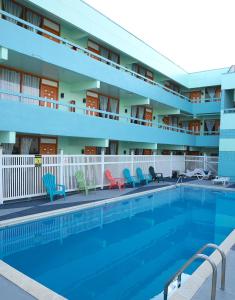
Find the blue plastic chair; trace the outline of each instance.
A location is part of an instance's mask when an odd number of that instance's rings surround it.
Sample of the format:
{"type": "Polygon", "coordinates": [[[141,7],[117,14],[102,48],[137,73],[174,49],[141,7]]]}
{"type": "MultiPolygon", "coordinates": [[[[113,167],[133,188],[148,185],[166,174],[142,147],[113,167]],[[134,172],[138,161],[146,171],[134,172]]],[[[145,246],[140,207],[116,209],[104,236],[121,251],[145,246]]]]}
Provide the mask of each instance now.
{"type": "Polygon", "coordinates": [[[43,179],[43,183],[45,188],[47,192],[47,196],[48,194],[50,198],[50,201],[53,201],[54,197],[54,196],[58,195],[62,195],[64,198],[65,200],[65,186],[63,185],[56,184],[56,178],[53,174],[49,173],[48,173],[44,175],[42,179],[43,179]]]}
{"type": "Polygon", "coordinates": [[[127,184],[131,184],[134,188],[137,184],[140,184],[140,182],[135,176],[131,176],[130,172],[128,168],[125,168],[123,171],[123,175],[125,179],[125,183],[127,184]]]}
{"type": "Polygon", "coordinates": [[[136,173],[138,178],[140,182],[145,182],[147,185],[151,180],[152,182],[152,178],[151,176],[147,174],[143,174],[143,172],[141,168],[139,166],[136,170],[136,173]]]}

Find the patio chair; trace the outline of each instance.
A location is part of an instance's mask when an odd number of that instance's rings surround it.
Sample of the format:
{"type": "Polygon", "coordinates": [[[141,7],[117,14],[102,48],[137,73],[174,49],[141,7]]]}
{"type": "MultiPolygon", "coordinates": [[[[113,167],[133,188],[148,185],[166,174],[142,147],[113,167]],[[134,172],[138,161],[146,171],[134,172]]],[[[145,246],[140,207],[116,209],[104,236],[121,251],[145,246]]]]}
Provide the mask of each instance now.
{"type": "Polygon", "coordinates": [[[114,178],[112,175],[111,171],[108,168],[105,172],[105,175],[107,179],[109,182],[109,189],[111,189],[115,187],[118,187],[120,191],[125,185],[124,178],[114,178]]]}
{"type": "Polygon", "coordinates": [[[197,169],[196,169],[192,171],[188,170],[185,171],[187,172],[184,172],[180,173],[179,178],[183,178],[182,177],[186,178],[190,178],[197,177],[198,181],[201,177],[200,176],[202,175],[198,174],[197,169]]]}
{"type": "Polygon", "coordinates": [[[149,172],[151,176],[153,181],[158,181],[158,184],[160,180],[163,181],[164,181],[163,173],[159,172],[155,172],[154,167],[152,166],[149,167],[149,172]]]}
{"type": "Polygon", "coordinates": [[[96,190],[96,185],[94,183],[90,184],[87,184],[86,180],[85,179],[84,173],[81,171],[77,171],[75,174],[76,179],[77,183],[78,190],[80,191],[84,191],[87,197],[88,193],[88,191],[91,190],[96,190]]]}
{"type": "Polygon", "coordinates": [[[203,180],[201,179],[210,179],[212,175],[211,172],[211,171],[204,170],[199,168],[197,168],[193,171],[198,175],[199,179],[203,180]]]}
{"type": "Polygon", "coordinates": [[[125,183],[128,184],[132,185],[134,187],[139,184],[140,184],[140,183],[139,179],[134,176],[131,176],[130,171],[128,168],[126,168],[123,170],[123,174],[125,179],[125,183]]]}
{"type": "Polygon", "coordinates": [[[53,174],[49,173],[48,173],[44,175],[43,174],[42,180],[47,193],[48,196],[49,194],[50,200],[51,201],[55,200],[54,199],[54,196],[59,195],[63,196],[65,200],[65,187],[64,185],[56,184],[56,178],[53,174]]]}
{"type": "Polygon", "coordinates": [[[215,179],[212,180],[213,184],[220,183],[222,183],[224,185],[229,184],[230,180],[230,177],[224,177],[216,176],[215,179]]]}
{"type": "Polygon", "coordinates": [[[138,178],[140,182],[143,182],[147,184],[151,181],[152,181],[152,177],[151,176],[147,174],[143,174],[142,170],[139,166],[136,170],[136,173],[138,178]]]}

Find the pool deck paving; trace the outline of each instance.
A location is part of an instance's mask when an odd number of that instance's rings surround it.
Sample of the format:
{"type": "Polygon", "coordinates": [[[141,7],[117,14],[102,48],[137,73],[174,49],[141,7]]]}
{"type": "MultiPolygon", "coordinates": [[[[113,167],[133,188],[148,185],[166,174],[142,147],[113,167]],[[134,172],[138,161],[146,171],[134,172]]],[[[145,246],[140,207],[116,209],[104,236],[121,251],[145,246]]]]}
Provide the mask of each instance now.
{"type": "MultiPolygon", "coordinates": [[[[98,189],[95,191],[90,191],[87,196],[83,193],[74,192],[76,193],[67,194],[66,199],[59,198],[52,202],[49,201],[48,197],[43,196],[35,198],[18,200],[16,201],[6,201],[4,204],[0,205],[0,222],[2,221],[25,216],[66,208],[80,205],[118,197],[125,195],[128,195],[160,188],[164,186],[168,186],[176,184],[177,179],[166,178],[163,182],[161,180],[160,183],[152,182],[147,185],[135,187],[136,188],[126,188],[120,191],[117,189],[108,190],[110,189],[98,189]]],[[[186,183],[197,186],[200,185],[211,187],[228,188],[235,191],[235,185],[231,184],[225,187],[220,185],[213,185],[210,180],[198,180],[190,178],[185,178],[187,179],[183,179],[182,183],[186,183]]]]}
{"type": "Polygon", "coordinates": [[[168,179],[159,183],[153,182],[147,185],[135,187],[136,188],[126,188],[121,190],[115,189],[98,189],[95,191],[89,191],[89,194],[87,196],[83,193],[76,192],[67,195],[65,199],[63,198],[59,198],[52,202],[49,201],[48,197],[43,196],[32,199],[27,199],[15,201],[10,201],[6,202],[0,206],[0,221],[9,220],[15,218],[56,210],[66,208],[103,200],[119,197],[124,195],[128,195],[137,193],[157,189],[166,186],[175,185],[175,180],[168,179]]]}

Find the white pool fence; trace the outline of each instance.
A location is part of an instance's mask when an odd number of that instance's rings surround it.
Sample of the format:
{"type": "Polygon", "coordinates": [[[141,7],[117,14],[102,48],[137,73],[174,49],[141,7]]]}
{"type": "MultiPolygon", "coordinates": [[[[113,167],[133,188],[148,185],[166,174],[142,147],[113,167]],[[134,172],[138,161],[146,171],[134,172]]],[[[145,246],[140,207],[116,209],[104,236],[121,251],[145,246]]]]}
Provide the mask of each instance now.
{"type": "Polygon", "coordinates": [[[104,174],[105,170],[109,169],[114,177],[123,177],[122,173],[124,168],[129,168],[132,175],[135,175],[136,167],[141,167],[144,173],[148,174],[149,166],[153,166],[156,172],[162,172],[164,177],[171,177],[173,171],[182,172],[188,169],[192,170],[196,168],[201,168],[205,170],[210,170],[217,176],[218,161],[218,157],[202,156],[168,155],[75,155],[64,155],[62,151],[59,155],[43,155],[38,158],[34,155],[3,155],[0,148],[0,202],[14,199],[27,198],[44,195],[45,191],[42,182],[42,176],[49,172],[56,176],[58,184],[64,184],[66,187],[66,191],[73,191],[77,190],[77,186],[75,176],[76,171],[81,170],[84,172],[87,181],[93,182],[97,187],[102,188],[108,184],[104,174]]]}

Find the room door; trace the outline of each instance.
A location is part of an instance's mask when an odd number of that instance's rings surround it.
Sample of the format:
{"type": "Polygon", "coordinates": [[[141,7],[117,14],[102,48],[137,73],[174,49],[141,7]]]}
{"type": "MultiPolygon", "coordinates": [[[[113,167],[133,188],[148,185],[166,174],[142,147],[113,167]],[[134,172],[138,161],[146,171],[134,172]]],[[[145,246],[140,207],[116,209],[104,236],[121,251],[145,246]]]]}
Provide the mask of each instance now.
{"type": "MultiPolygon", "coordinates": [[[[41,84],[40,95],[42,98],[51,99],[49,100],[54,100],[58,101],[58,87],[54,86],[47,85],[45,84],[41,84]]],[[[39,104],[41,106],[45,106],[50,108],[54,108],[58,109],[58,105],[55,105],[55,104],[42,101],[40,101],[39,104]]]]}
{"type": "Polygon", "coordinates": [[[200,102],[201,98],[201,91],[194,91],[190,92],[190,97],[189,97],[192,102],[200,102]]]}
{"type": "MultiPolygon", "coordinates": [[[[99,108],[99,98],[93,97],[89,95],[87,95],[86,102],[86,107],[89,108],[93,108],[98,110],[99,108]]],[[[88,111],[87,112],[88,115],[98,116],[99,113],[98,112],[88,111]]]]}
{"type": "MultiPolygon", "coordinates": [[[[144,119],[149,121],[152,122],[152,117],[153,113],[152,115],[152,109],[148,108],[145,108],[145,110],[144,119]]],[[[145,123],[145,126],[152,126],[152,123],[145,123]]]]}
{"type": "Polygon", "coordinates": [[[57,146],[56,144],[42,143],[40,145],[40,154],[45,155],[56,155],[57,153],[57,146]]]}
{"type": "Polygon", "coordinates": [[[152,155],[152,150],[150,149],[144,149],[143,151],[143,155],[152,155]]]}
{"type": "Polygon", "coordinates": [[[97,155],[97,147],[91,146],[85,146],[85,153],[83,154],[88,155],[97,155]]]}
{"type": "MultiPolygon", "coordinates": [[[[51,33],[55,35],[60,36],[60,28],[59,24],[55,23],[48,19],[44,18],[43,21],[43,23],[42,28],[51,33]]],[[[45,33],[41,34],[45,37],[58,43],[60,43],[60,41],[54,37],[52,37],[52,36],[45,33]]]]}

